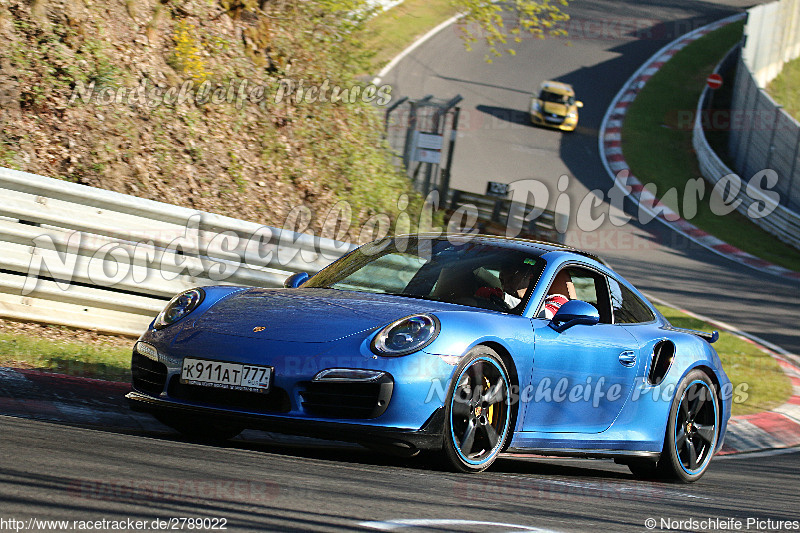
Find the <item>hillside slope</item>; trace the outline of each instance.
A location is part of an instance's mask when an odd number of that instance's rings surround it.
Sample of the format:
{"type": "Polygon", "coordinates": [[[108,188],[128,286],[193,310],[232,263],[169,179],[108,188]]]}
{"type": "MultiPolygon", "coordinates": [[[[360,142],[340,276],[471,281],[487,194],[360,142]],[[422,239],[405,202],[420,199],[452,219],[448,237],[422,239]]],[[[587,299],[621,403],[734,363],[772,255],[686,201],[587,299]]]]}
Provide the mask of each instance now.
{"type": "Polygon", "coordinates": [[[32,0],[0,0],[0,165],[192,208],[280,226],[292,208],[305,204],[316,217],[311,227],[318,230],[330,207],[343,198],[353,207],[354,225],[376,213],[397,213],[399,197],[410,190],[406,179],[393,170],[381,137],[382,125],[375,106],[389,100],[387,88],[359,86],[355,73],[364,72],[369,58],[360,40],[364,16],[353,15],[357,0],[263,0],[259,6],[254,0],[32,0]]]}

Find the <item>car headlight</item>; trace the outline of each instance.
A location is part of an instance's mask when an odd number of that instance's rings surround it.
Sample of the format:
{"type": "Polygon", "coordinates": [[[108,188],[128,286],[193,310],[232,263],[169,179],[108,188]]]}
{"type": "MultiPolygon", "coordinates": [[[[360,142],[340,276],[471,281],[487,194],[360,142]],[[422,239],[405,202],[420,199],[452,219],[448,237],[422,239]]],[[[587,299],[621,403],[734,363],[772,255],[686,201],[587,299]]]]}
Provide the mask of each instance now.
{"type": "Polygon", "coordinates": [[[537,112],[537,114],[540,110],[540,105],[538,101],[534,100],[531,104],[531,112],[537,112]]]}
{"type": "Polygon", "coordinates": [[[568,112],[567,118],[576,118],[577,116],[577,112],[570,112],[569,114],[568,112]]]}
{"type": "Polygon", "coordinates": [[[435,316],[427,314],[416,314],[398,320],[384,327],[375,337],[372,343],[372,349],[376,354],[386,356],[401,356],[415,352],[429,345],[438,335],[440,328],[440,323],[435,316]]]}
{"type": "Polygon", "coordinates": [[[173,297],[170,301],[157,317],[154,324],[155,329],[161,329],[177,322],[189,314],[200,305],[204,298],[205,294],[203,290],[199,288],[195,288],[183,292],[173,297]]]}

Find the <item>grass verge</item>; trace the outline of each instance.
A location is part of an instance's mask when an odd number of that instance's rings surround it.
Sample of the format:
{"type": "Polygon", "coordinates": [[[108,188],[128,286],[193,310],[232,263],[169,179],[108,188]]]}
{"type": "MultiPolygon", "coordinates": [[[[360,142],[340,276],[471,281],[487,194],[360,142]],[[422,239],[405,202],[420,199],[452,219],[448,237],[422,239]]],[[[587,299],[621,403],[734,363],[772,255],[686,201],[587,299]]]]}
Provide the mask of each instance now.
{"type": "Polygon", "coordinates": [[[378,15],[370,21],[370,29],[372,34],[366,43],[376,54],[373,60],[375,71],[379,70],[395,56],[420,37],[438,25],[456,14],[457,10],[452,6],[449,0],[404,0],[402,3],[378,15]]]}
{"type": "MultiPolygon", "coordinates": [[[[733,402],[733,415],[745,415],[772,409],[784,403],[790,397],[792,388],[791,383],[774,358],[752,343],[726,331],[720,331],[720,337],[714,346],[721,358],[725,371],[733,384],[735,390],[743,390],[746,383],[746,400],[733,402]]],[[[719,328],[683,313],[679,310],[661,305],[655,305],[674,326],[705,331],[712,331],[719,328]]]]}
{"type": "Polygon", "coordinates": [[[131,350],[135,340],[116,337],[94,336],[92,340],[77,342],[70,340],[74,336],[72,330],[54,327],[49,329],[47,337],[32,335],[30,333],[0,332],[0,366],[7,367],[33,369],[69,375],[114,381],[129,382],[131,378],[130,368],[131,350]]]}
{"type": "MultiPolygon", "coordinates": [[[[688,180],[702,176],[692,146],[692,123],[684,117],[693,116],[707,77],[730,49],[741,39],[743,23],[734,23],[713,32],[689,45],[678,53],[653,76],[631,105],[627,113],[622,132],[624,156],[632,171],[643,183],[651,183],[656,186],[656,195],[673,210],[684,215],[683,191],[688,180]],[[679,192],[675,198],[664,197],[664,192],[674,187],[679,192]]],[[[715,215],[709,208],[710,187],[706,183],[706,194],[698,203],[696,216],[690,218],[693,224],[732,245],[763,259],[796,271],[800,271],[800,251],[793,249],[753,224],[748,218],[736,212],[723,216],[715,215]]]]}
{"type": "MultiPolygon", "coordinates": [[[[116,381],[130,381],[130,354],[134,339],[98,335],[62,327],[7,323],[0,322],[0,367],[28,368],[76,376],[116,381]]],[[[747,396],[745,401],[733,404],[734,415],[749,414],[771,409],[785,402],[791,392],[791,383],[774,359],[753,344],[727,332],[721,332],[719,341],[714,345],[722,359],[724,367],[735,387],[747,383],[747,396]]],[[[658,305],[658,308],[674,326],[709,331],[718,328],[687,315],[673,308],[658,305]]]]}
{"type": "Polygon", "coordinates": [[[780,74],[771,82],[767,85],[767,91],[770,95],[777,103],[781,104],[788,113],[800,121],[800,58],[799,58],[785,64],[780,74]]]}

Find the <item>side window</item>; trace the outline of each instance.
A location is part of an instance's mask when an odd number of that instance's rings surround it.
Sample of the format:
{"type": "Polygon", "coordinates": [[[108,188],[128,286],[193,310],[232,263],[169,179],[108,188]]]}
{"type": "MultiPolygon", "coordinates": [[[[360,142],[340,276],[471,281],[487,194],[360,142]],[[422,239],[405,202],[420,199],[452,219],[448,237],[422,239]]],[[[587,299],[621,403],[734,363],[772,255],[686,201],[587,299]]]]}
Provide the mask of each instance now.
{"type": "Polygon", "coordinates": [[[575,295],[576,299],[590,303],[596,306],[598,303],[598,283],[597,276],[590,272],[575,268],[568,268],[574,287],[575,295]]]}
{"type": "Polygon", "coordinates": [[[614,323],[631,324],[649,322],[655,319],[654,315],[644,302],[643,302],[631,291],[612,278],[608,278],[612,311],[614,316],[614,323]]]}
{"type": "Polygon", "coordinates": [[[572,266],[568,266],[559,271],[546,294],[562,294],[571,300],[575,299],[584,301],[591,304],[597,308],[600,316],[600,323],[612,324],[612,316],[610,310],[605,276],[588,269],[572,266]]]}

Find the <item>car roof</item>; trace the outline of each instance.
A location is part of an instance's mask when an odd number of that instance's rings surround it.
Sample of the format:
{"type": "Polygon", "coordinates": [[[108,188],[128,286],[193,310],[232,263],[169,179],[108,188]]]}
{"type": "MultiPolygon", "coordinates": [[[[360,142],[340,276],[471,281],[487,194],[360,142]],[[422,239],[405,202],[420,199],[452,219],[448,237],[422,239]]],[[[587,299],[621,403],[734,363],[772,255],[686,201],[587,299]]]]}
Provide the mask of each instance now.
{"type": "Polygon", "coordinates": [[[552,252],[563,252],[575,254],[590,259],[608,267],[607,263],[599,257],[591,253],[562,244],[552,242],[514,237],[510,237],[480,234],[460,233],[422,234],[412,235],[414,237],[436,239],[443,239],[475,242],[483,244],[491,244],[520,249],[529,249],[534,248],[542,255],[552,252]]]}
{"type": "Polygon", "coordinates": [[[571,85],[561,82],[549,80],[542,83],[541,88],[555,93],[570,96],[574,96],[575,94],[573,89],[571,85]]]}

